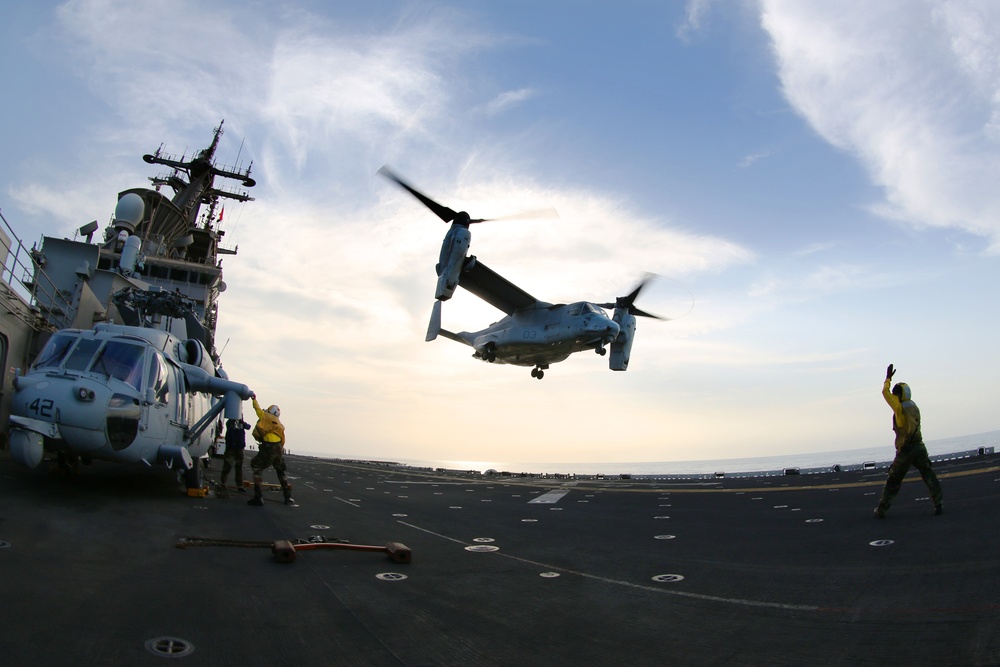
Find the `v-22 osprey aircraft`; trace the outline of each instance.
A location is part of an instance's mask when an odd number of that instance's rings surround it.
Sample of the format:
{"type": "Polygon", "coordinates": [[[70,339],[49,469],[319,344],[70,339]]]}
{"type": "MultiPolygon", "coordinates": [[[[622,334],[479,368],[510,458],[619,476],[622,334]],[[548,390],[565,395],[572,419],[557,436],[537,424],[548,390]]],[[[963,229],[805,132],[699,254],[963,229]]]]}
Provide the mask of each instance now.
{"type": "Polygon", "coordinates": [[[475,256],[467,254],[471,244],[470,225],[490,219],[474,219],[466,212],[457,212],[434,201],[402,180],[385,166],[378,172],[409,192],[441,219],[451,225],[443,240],[436,269],[438,277],[434,303],[425,341],[433,341],[439,335],[474,348],[473,357],[489,363],[509,364],[532,367],[531,376],[540,380],[551,364],[563,361],[576,352],[591,350],[604,357],[610,346],[609,369],[617,371],[627,370],[635,334],[637,316],[664,319],[638,309],[634,303],[649,277],[626,296],[618,297],[614,303],[597,303],[583,301],[567,304],[552,304],[539,300],[490,269],[475,256]],[[455,333],[441,327],[442,303],[451,298],[458,285],[507,314],[501,320],[480,331],[455,333]],[[610,318],[604,308],[614,309],[610,318]]]}

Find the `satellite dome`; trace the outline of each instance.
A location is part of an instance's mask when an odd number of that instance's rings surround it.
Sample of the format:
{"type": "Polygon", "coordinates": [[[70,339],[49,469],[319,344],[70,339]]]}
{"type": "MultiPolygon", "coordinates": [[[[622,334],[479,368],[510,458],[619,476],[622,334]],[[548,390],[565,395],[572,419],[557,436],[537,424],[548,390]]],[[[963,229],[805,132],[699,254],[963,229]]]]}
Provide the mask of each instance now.
{"type": "Polygon", "coordinates": [[[144,212],[144,201],[140,196],[134,193],[127,193],[120,198],[116,207],[114,216],[116,227],[123,227],[130,228],[132,232],[142,220],[144,212]]]}

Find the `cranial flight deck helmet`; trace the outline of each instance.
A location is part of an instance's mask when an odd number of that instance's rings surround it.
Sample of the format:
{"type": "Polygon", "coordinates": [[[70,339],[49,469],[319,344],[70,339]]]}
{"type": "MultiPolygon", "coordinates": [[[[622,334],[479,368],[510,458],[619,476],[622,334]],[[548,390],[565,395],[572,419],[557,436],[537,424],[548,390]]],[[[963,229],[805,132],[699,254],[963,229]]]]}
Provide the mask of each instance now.
{"type": "Polygon", "coordinates": [[[270,405],[265,411],[276,417],[280,418],[280,409],[275,405],[270,405]]]}
{"type": "Polygon", "coordinates": [[[895,384],[890,392],[903,402],[911,400],[912,392],[907,383],[900,382],[895,384]]]}

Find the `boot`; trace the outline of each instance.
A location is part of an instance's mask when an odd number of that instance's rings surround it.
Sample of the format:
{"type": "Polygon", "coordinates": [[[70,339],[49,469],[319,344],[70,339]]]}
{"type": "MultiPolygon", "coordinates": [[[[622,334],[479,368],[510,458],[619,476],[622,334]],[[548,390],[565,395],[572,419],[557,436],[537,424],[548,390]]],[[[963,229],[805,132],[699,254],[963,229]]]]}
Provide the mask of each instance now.
{"type": "Polygon", "coordinates": [[[256,483],[254,486],[254,497],[248,500],[247,503],[248,505],[257,506],[263,506],[263,503],[261,487],[256,483]]]}

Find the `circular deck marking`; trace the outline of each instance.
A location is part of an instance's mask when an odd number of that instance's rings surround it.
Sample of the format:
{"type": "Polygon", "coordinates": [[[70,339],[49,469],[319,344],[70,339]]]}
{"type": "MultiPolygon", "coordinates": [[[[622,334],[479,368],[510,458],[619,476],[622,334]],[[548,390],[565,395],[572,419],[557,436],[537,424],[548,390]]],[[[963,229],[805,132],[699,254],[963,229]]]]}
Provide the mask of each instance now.
{"type": "Polygon", "coordinates": [[[676,535],[671,535],[667,534],[669,535],[658,535],[654,536],[654,539],[659,540],[670,540],[675,539],[676,535]]]}
{"type": "Polygon", "coordinates": [[[543,578],[556,578],[560,576],[560,573],[554,572],[544,572],[539,574],[539,576],[543,578]]]}
{"type": "Polygon", "coordinates": [[[652,580],[661,583],[673,583],[678,582],[684,579],[683,575],[675,574],[661,574],[661,575],[652,576],[652,580]]]}
{"type": "Polygon", "coordinates": [[[334,490],[332,489],[323,489],[324,492],[331,492],[334,490]]]}
{"type": "Polygon", "coordinates": [[[819,523],[824,521],[824,519],[820,518],[815,518],[811,519],[808,519],[804,522],[809,523],[819,523]]]}
{"type": "Polygon", "coordinates": [[[658,506],[661,507],[672,507],[672,505],[670,504],[662,504],[658,506]]]}
{"type": "Polygon", "coordinates": [[[361,499],[357,498],[352,498],[348,500],[351,502],[361,502],[361,499]]]}
{"type": "Polygon", "coordinates": [[[407,575],[399,573],[391,572],[381,573],[376,575],[377,579],[385,581],[399,581],[407,579],[407,575]]]}
{"type": "Polygon", "coordinates": [[[774,509],[781,509],[788,508],[788,505],[778,505],[774,506],[774,509]]]}
{"type": "Polygon", "coordinates": [[[449,509],[455,509],[459,510],[463,508],[460,506],[450,506],[449,509]]]}
{"type": "Polygon", "coordinates": [[[194,645],[185,640],[172,637],[161,637],[148,640],[145,644],[145,649],[153,654],[161,657],[176,658],[184,657],[191,654],[194,650],[194,645]]]}
{"type": "Polygon", "coordinates": [[[315,529],[320,530],[324,530],[329,529],[329,525],[318,524],[314,524],[309,527],[315,529]]]}
{"type": "Polygon", "coordinates": [[[529,518],[525,518],[520,520],[523,522],[535,522],[539,521],[537,519],[529,518]]]}
{"type": "Polygon", "coordinates": [[[491,543],[495,541],[494,538],[482,537],[478,538],[474,538],[472,542],[483,543],[491,543]]]}
{"type": "Polygon", "coordinates": [[[892,540],[882,539],[884,540],[876,540],[869,543],[870,546],[879,547],[887,546],[891,545],[895,542],[892,540]]]}
{"type": "Polygon", "coordinates": [[[465,547],[465,550],[478,553],[483,553],[499,551],[499,547],[490,545],[472,545],[465,547]]]}
{"type": "Polygon", "coordinates": [[[560,507],[550,507],[552,508],[548,508],[552,511],[561,511],[564,509],[560,507]]]}
{"type": "Polygon", "coordinates": [[[391,515],[394,517],[407,517],[408,515],[404,513],[395,513],[391,515]]]}
{"type": "Polygon", "coordinates": [[[670,517],[671,516],[662,515],[660,516],[655,516],[654,519],[669,519],[670,517]]]}

